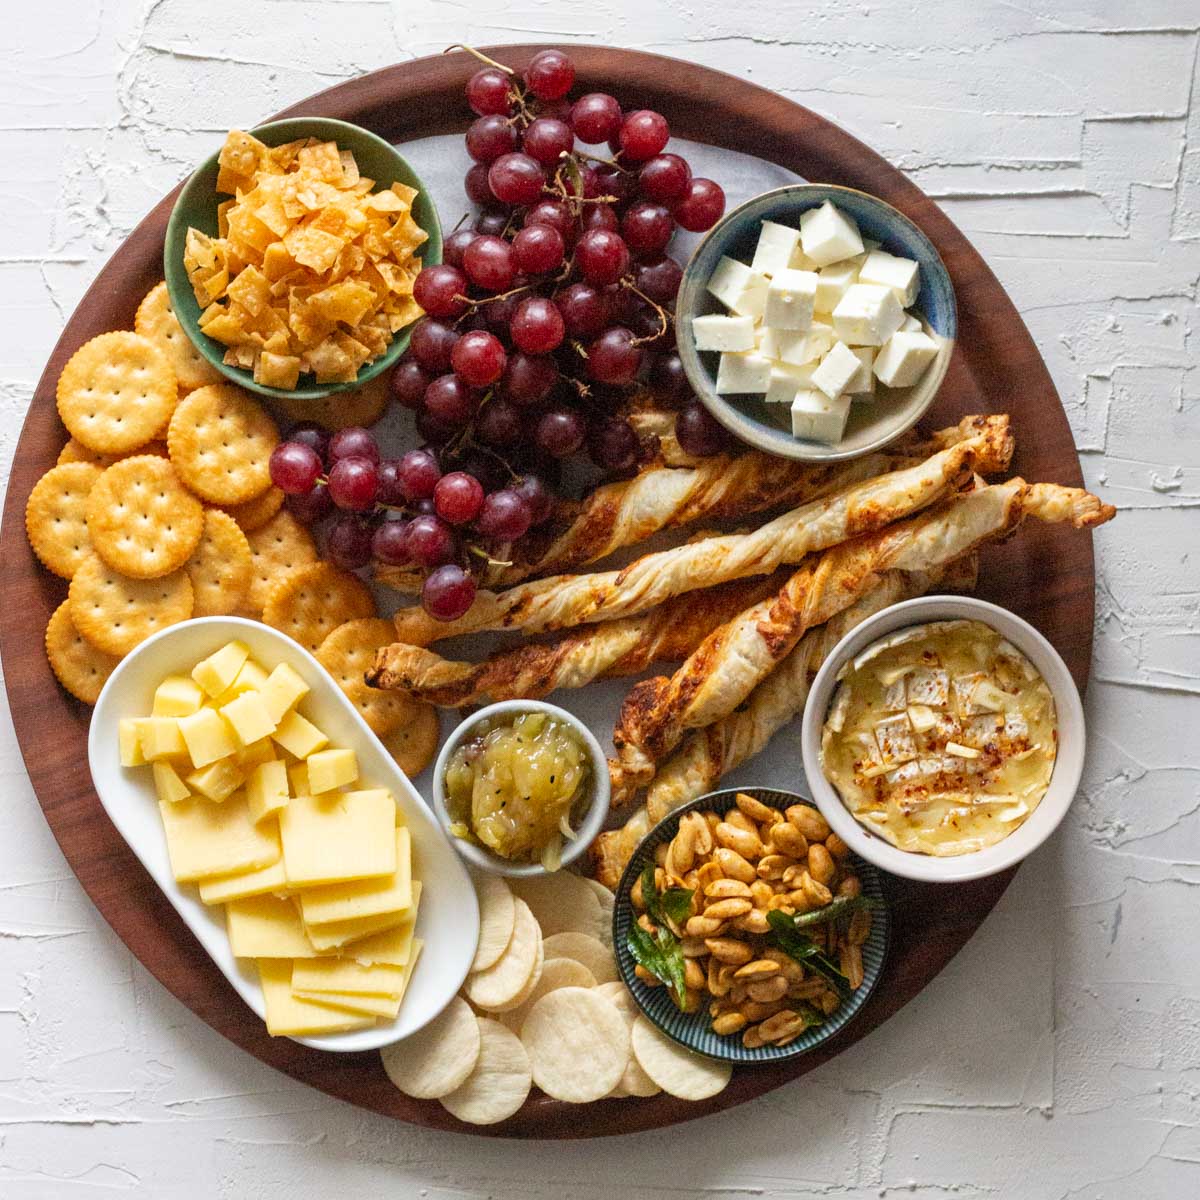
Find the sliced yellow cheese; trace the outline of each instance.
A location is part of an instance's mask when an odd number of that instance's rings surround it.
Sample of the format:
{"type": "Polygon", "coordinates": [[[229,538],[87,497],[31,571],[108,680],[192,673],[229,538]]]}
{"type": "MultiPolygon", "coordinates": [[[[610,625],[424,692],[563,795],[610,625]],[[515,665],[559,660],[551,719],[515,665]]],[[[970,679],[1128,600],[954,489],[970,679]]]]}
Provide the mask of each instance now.
{"type": "Polygon", "coordinates": [[[328,957],[296,962],[293,972],[292,989],[319,993],[328,992],[360,995],[397,996],[401,993],[406,967],[387,964],[364,965],[350,959],[328,957]]]}
{"type": "Polygon", "coordinates": [[[196,665],[191,674],[193,680],[211,697],[219,696],[231,686],[250,654],[249,648],[243,643],[235,640],[227,644],[196,665]]]}
{"type": "Polygon", "coordinates": [[[187,747],[177,718],[163,717],[150,717],[141,719],[139,741],[142,753],[147,761],[151,762],[170,757],[184,757],[187,753],[187,747]]]}
{"type": "Polygon", "coordinates": [[[297,712],[291,711],[285,715],[271,735],[275,741],[296,758],[306,759],[312,754],[324,748],[329,740],[323,732],[297,712]]]}
{"type": "Polygon", "coordinates": [[[388,913],[375,916],[340,922],[333,922],[305,928],[311,943],[320,951],[343,950],[349,956],[352,952],[352,947],[361,940],[408,923],[411,924],[409,914],[388,913]]]}
{"type": "Polygon", "coordinates": [[[220,708],[220,713],[229,724],[237,740],[240,750],[275,733],[277,722],[273,721],[259,692],[246,691],[220,708]]]}
{"type": "Polygon", "coordinates": [[[154,716],[178,717],[190,715],[199,709],[204,701],[204,694],[201,688],[191,679],[186,676],[172,675],[166,677],[158,686],[154,695],[152,712],[154,716]]]}
{"type": "Polygon", "coordinates": [[[252,818],[259,822],[272,813],[277,812],[288,804],[290,798],[287,768],[282,761],[273,760],[259,764],[252,770],[246,789],[247,797],[252,818]]]}
{"type": "Polygon", "coordinates": [[[277,893],[285,891],[288,885],[281,856],[277,861],[267,866],[229,874],[208,877],[198,881],[201,900],[208,905],[222,904],[232,900],[269,893],[277,893]]]}
{"type": "Polygon", "coordinates": [[[195,768],[200,768],[236,752],[238,745],[229,726],[216,710],[205,707],[192,714],[178,719],[179,730],[195,768]]]}
{"type": "Polygon", "coordinates": [[[286,663],[280,663],[271,672],[259,689],[273,718],[278,724],[284,717],[310,690],[309,686],[294,668],[286,663]]]}
{"type": "Polygon", "coordinates": [[[226,925],[232,951],[239,958],[314,958],[317,952],[308,940],[294,902],[290,898],[269,894],[262,894],[230,901],[226,905],[226,925]]]}
{"type": "Polygon", "coordinates": [[[345,921],[387,913],[407,913],[412,906],[411,839],[409,829],[401,827],[395,830],[396,868],[391,874],[305,889],[300,896],[304,922],[311,926],[345,921]]]}
{"type": "Polygon", "coordinates": [[[317,795],[355,782],[358,778],[358,767],[355,751],[347,748],[330,748],[311,754],[306,760],[310,794],[317,795]]]}
{"type": "Polygon", "coordinates": [[[147,761],[143,753],[140,739],[144,718],[121,718],[118,723],[118,735],[120,762],[123,767],[131,767],[145,765],[147,761]]]}
{"type": "Polygon", "coordinates": [[[242,693],[249,691],[259,691],[268,678],[266,671],[256,662],[252,659],[246,659],[233,681],[227,689],[214,699],[217,706],[221,707],[242,693]]]}
{"type": "Polygon", "coordinates": [[[222,802],[235,792],[245,781],[245,774],[241,767],[231,758],[223,758],[187,775],[186,782],[192,790],[216,802],[222,802]]]}
{"type": "Polygon", "coordinates": [[[261,763],[275,760],[276,756],[274,744],[269,736],[252,743],[239,750],[236,754],[237,763],[245,768],[249,769],[261,763]]]}
{"type": "MultiPolygon", "coordinates": [[[[422,883],[417,879],[413,884],[413,902],[408,916],[402,924],[355,940],[341,949],[343,954],[365,965],[383,963],[402,966],[408,962],[411,954],[422,883]]],[[[330,927],[322,926],[314,929],[323,930],[330,927]]],[[[310,941],[313,937],[313,931],[309,931],[310,941]]]]}
{"type": "Polygon", "coordinates": [[[297,796],[279,813],[288,880],[294,885],[318,884],[390,874],[396,870],[395,803],[386,789],[367,789],[357,791],[333,793],[321,797],[297,796]]]}
{"type": "Polygon", "coordinates": [[[319,1005],[333,1011],[385,1019],[395,1019],[402,1001],[402,996],[375,996],[344,993],[328,993],[312,992],[297,988],[293,985],[292,993],[294,998],[319,1005]]]}
{"type": "Polygon", "coordinates": [[[192,791],[184,782],[171,764],[166,761],[157,761],[152,764],[153,780],[159,800],[171,804],[178,803],[192,795],[192,791]]]}
{"type": "Polygon", "coordinates": [[[259,975],[264,997],[266,1024],[271,1036],[297,1036],[345,1031],[371,1026],[376,1022],[374,1017],[337,1010],[293,996],[291,989],[291,962],[285,959],[265,959],[258,962],[259,975]]]}
{"type": "Polygon", "coordinates": [[[275,822],[253,823],[244,796],[233,796],[222,805],[200,798],[159,804],[173,873],[178,882],[188,882],[212,875],[228,874],[264,866],[280,860],[280,843],[275,822]]]}

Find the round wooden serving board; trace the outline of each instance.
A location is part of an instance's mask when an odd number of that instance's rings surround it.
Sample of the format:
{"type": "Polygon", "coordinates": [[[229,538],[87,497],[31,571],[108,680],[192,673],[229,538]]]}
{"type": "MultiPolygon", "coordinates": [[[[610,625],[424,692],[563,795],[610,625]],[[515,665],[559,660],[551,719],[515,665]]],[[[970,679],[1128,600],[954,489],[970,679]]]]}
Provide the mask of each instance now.
{"type": "MultiPolygon", "coordinates": [[[[881,985],[863,1013],[829,1044],[791,1064],[738,1072],[725,1092],[701,1104],[666,1097],[600,1102],[583,1110],[535,1094],[514,1118],[485,1130],[461,1125],[436,1102],[413,1101],[390,1086],[375,1055],[328,1055],[267,1034],[260,1020],[241,1004],[104,815],[88,777],[86,742],[90,710],[59,689],[43,656],[43,636],[49,616],[65,595],[65,584],[40,567],[25,540],[23,512],[32,485],[54,462],[67,437],[55,410],[55,383],[65,362],[82,343],[108,329],[131,328],[136,304],[162,273],[161,254],[174,192],[155,207],[100,273],[61,336],[38,385],[15,455],[0,538],[5,582],[0,644],[12,715],[25,763],[48,822],[76,875],[104,917],[140,961],[181,1001],[219,1032],[266,1063],[350,1103],[425,1126],[515,1137],[587,1137],[656,1128],[737,1105],[804,1074],[877,1027],[922,989],[965,943],[1001,896],[1012,874],[947,888],[892,880],[893,944],[881,985]]],[[[1008,296],[964,236],[914,184],[856,139],[803,107],[737,78],[689,63],[615,48],[576,46],[569,50],[578,68],[576,95],[598,89],[663,113],[681,137],[742,151],[783,166],[810,180],[848,185],[881,196],[916,222],[937,246],[957,289],[960,329],[953,362],[930,421],[942,426],[969,412],[1009,412],[1015,419],[1018,450],[1014,470],[1028,478],[1078,486],[1083,482],[1068,422],[1045,365],[1008,296]]],[[[1029,618],[1063,654],[1081,690],[1086,683],[1092,644],[1094,580],[1090,535],[1031,523],[1016,538],[985,553],[978,593],[1029,618]]],[[[309,115],[355,122],[394,142],[464,129],[470,117],[462,86],[478,64],[458,53],[399,64],[334,87],[272,118],[309,115]]],[[[495,47],[489,53],[519,69],[540,46],[495,47]]]]}

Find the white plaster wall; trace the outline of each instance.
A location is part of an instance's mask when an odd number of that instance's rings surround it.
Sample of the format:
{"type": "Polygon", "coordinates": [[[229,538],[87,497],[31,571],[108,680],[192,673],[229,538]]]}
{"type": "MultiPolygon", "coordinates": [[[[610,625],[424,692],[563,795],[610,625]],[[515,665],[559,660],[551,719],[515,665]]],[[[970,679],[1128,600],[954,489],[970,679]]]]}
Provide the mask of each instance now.
{"type": "Polygon", "coordinates": [[[2,0],[0,44],[0,470],[6,474],[25,408],[45,357],[86,285],[142,214],[236,123],[247,123],[349,75],[461,42],[600,40],[661,51],[739,73],[806,103],[878,148],[944,204],[1005,282],[1044,352],[1070,415],[1089,482],[1124,511],[1098,534],[1097,650],[1088,701],[1092,746],[1082,793],[1060,834],[1023,869],[1001,905],[951,967],[900,1015],[821,1071],[750,1106],[669,1132],[593,1143],[520,1145],[434,1134],[366,1115],[295,1084],[229,1046],[153,982],[92,910],[60,856],[31,794],[7,720],[0,727],[0,1196],[23,1200],[68,1197],[349,1197],[361,1194],[455,1198],[889,1197],[1039,1200],[1174,1200],[1200,1194],[1200,635],[1200,372],[1195,365],[1200,239],[1200,107],[1197,103],[1198,0],[923,0],[741,0],[525,0],[486,6],[448,0],[2,0]]]}

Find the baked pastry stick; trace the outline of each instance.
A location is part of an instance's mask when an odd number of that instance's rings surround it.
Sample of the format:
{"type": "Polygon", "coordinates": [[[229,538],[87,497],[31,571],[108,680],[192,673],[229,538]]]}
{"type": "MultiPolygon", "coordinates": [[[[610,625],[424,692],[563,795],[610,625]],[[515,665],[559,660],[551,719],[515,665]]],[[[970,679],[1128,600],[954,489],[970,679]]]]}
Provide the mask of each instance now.
{"type": "Polygon", "coordinates": [[[660,677],[637,683],[625,700],[612,738],[619,754],[610,763],[614,806],[626,803],[655,777],[656,766],[676,748],[690,729],[704,728],[732,713],[808,631],[855,603],[887,570],[932,571],[972,551],[979,543],[1013,531],[1026,516],[1088,528],[1111,518],[1115,510],[1083,490],[1048,484],[1029,485],[1019,478],[960,495],[928,512],[873,533],[861,535],[805,562],[776,595],[751,607],[709,636],[671,678],[660,677]]]}
{"type": "Polygon", "coordinates": [[[864,531],[875,530],[926,507],[963,484],[974,469],[991,470],[991,463],[1007,458],[1009,435],[990,430],[945,449],[920,464],[852,485],[790,511],[752,532],[714,537],[645,555],[619,570],[581,575],[560,575],[520,584],[504,592],[480,591],[468,612],[456,621],[438,622],[416,605],[398,610],[394,618],[398,641],[418,646],[473,631],[513,629],[532,633],[621,618],[646,611],[674,596],[742,578],[769,573],[784,564],[799,562],[806,554],[838,543],[864,531]]]}
{"type": "Polygon", "coordinates": [[[765,577],[758,577],[675,598],[645,614],[583,627],[553,642],[525,644],[493,654],[480,663],[449,661],[430,650],[401,643],[381,648],[366,681],[373,687],[401,690],[442,707],[460,707],[520,698],[540,698],[559,688],[579,688],[596,678],[636,675],[655,662],[678,662],[687,657],[708,634],[753,603],[777,592],[790,574],[786,569],[765,577]]]}

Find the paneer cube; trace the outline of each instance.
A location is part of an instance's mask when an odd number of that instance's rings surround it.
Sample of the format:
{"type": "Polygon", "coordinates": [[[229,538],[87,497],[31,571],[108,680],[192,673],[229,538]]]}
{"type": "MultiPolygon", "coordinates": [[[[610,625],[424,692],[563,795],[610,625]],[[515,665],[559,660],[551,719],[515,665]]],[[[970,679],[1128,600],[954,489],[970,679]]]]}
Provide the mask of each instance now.
{"type": "Polygon", "coordinates": [[[330,748],[315,753],[309,756],[306,761],[310,794],[315,795],[321,794],[356,781],[358,777],[358,766],[355,751],[348,748],[330,748]]]}
{"type": "Polygon", "coordinates": [[[205,767],[192,772],[186,778],[186,782],[192,790],[213,801],[223,802],[245,782],[245,773],[232,757],[217,760],[205,767]]]}
{"type": "Polygon", "coordinates": [[[813,369],[812,364],[794,366],[784,363],[777,363],[772,366],[770,383],[764,398],[767,403],[785,403],[790,405],[794,400],[798,391],[811,386],[813,369]]]}
{"type": "Polygon", "coordinates": [[[919,264],[913,260],[892,255],[880,250],[869,252],[859,272],[859,280],[864,283],[877,284],[888,287],[895,293],[902,307],[907,308],[915,303],[919,289],[919,264]]]}
{"type": "Polygon", "coordinates": [[[767,278],[741,262],[728,256],[723,256],[709,280],[706,290],[736,314],[758,318],[762,316],[766,301],[767,278]]]}
{"type": "Polygon", "coordinates": [[[189,715],[199,709],[204,701],[204,692],[194,681],[186,676],[172,675],[165,678],[155,690],[152,711],[154,716],[178,717],[189,715]]]}
{"type": "Polygon", "coordinates": [[[309,686],[294,668],[286,663],[281,663],[275,667],[259,690],[271,718],[277,724],[281,722],[286,714],[310,691],[309,686]]]}
{"type": "Polygon", "coordinates": [[[845,344],[838,341],[822,359],[819,365],[812,373],[812,384],[831,399],[847,392],[849,383],[861,370],[861,362],[845,344]]]}
{"type": "Polygon", "coordinates": [[[243,749],[256,742],[269,737],[275,730],[278,723],[272,719],[266,703],[258,691],[246,691],[220,708],[220,712],[234,732],[239,748],[243,749]]]}
{"type": "Polygon", "coordinates": [[[189,752],[180,727],[180,719],[169,717],[150,717],[141,719],[140,743],[142,754],[147,762],[153,762],[161,759],[184,756],[189,752]]]}
{"type": "Polygon", "coordinates": [[[205,707],[190,715],[178,719],[179,730],[194,767],[199,768],[235,753],[239,747],[232,730],[223,717],[214,709],[205,707]]]}
{"type": "Polygon", "coordinates": [[[897,388],[914,386],[939,353],[937,343],[924,332],[896,331],[886,342],[876,357],[873,370],[876,377],[887,386],[897,388]]]}
{"type": "Polygon", "coordinates": [[[776,272],[769,281],[763,320],[768,327],[778,330],[807,330],[812,323],[815,304],[818,276],[813,272],[801,271],[788,268],[776,272]]]}
{"type": "Polygon", "coordinates": [[[192,671],[192,679],[211,697],[218,696],[229,688],[249,656],[249,648],[241,641],[233,641],[199,662],[192,671]]]}
{"type": "Polygon", "coordinates": [[[289,802],[290,794],[287,768],[282,761],[274,760],[257,765],[250,774],[246,787],[246,795],[251,817],[256,823],[285,807],[289,802]]]}
{"type": "Polygon", "coordinates": [[[322,731],[293,709],[283,719],[271,735],[276,742],[296,758],[304,759],[328,745],[328,738],[322,731]]]}
{"type": "Polygon", "coordinates": [[[166,761],[157,761],[152,764],[153,779],[159,802],[177,803],[188,798],[192,793],[171,764],[166,761]]]}
{"type": "Polygon", "coordinates": [[[833,326],[838,338],[849,345],[883,345],[899,328],[904,318],[904,312],[891,289],[877,285],[854,283],[845,292],[832,313],[833,326]]]}
{"type": "Polygon", "coordinates": [[[696,349],[700,351],[728,351],[732,352],[753,350],[755,346],[755,330],[753,318],[746,316],[728,316],[713,314],[694,317],[692,323],[696,349]]]}
{"type": "Polygon", "coordinates": [[[815,368],[816,362],[828,351],[834,340],[832,326],[814,320],[806,331],[794,331],[767,329],[763,331],[759,352],[769,358],[795,366],[810,364],[815,368]]]}
{"type": "Polygon", "coordinates": [[[759,236],[752,264],[752,271],[769,276],[790,267],[792,256],[799,244],[799,229],[766,220],[761,224],[759,236]]]}
{"type": "Polygon", "coordinates": [[[816,389],[803,389],[796,394],[791,407],[792,429],[793,436],[834,445],[842,439],[851,404],[847,395],[832,399],[816,389]]]}
{"type": "Polygon", "coordinates": [[[770,384],[771,361],[755,351],[737,353],[723,353],[720,358],[715,389],[718,394],[764,393],[770,384]]]}
{"type": "Polygon", "coordinates": [[[900,327],[900,331],[907,332],[924,332],[924,327],[919,318],[911,313],[906,313],[904,320],[900,327]]]}
{"type": "Polygon", "coordinates": [[[815,312],[827,314],[831,313],[844,293],[858,279],[858,268],[855,263],[848,261],[823,268],[819,271],[815,307],[815,312]]]}
{"type": "Polygon", "coordinates": [[[829,201],[816,208],[805,211],[800,219],[801,244],[805,254],[821,268],[864,252],[863,242],[855,222],[829,201]]]}
{"type": "Polygon", "coordinates": [[[845,392],[857,398],[867,399],[874,395],[875,387],[875,380],[873,369],[876,352],[874,347],[850,347],[851,351],[859,361],[859,367],[855,374],[846,385],[845,392]]]}

